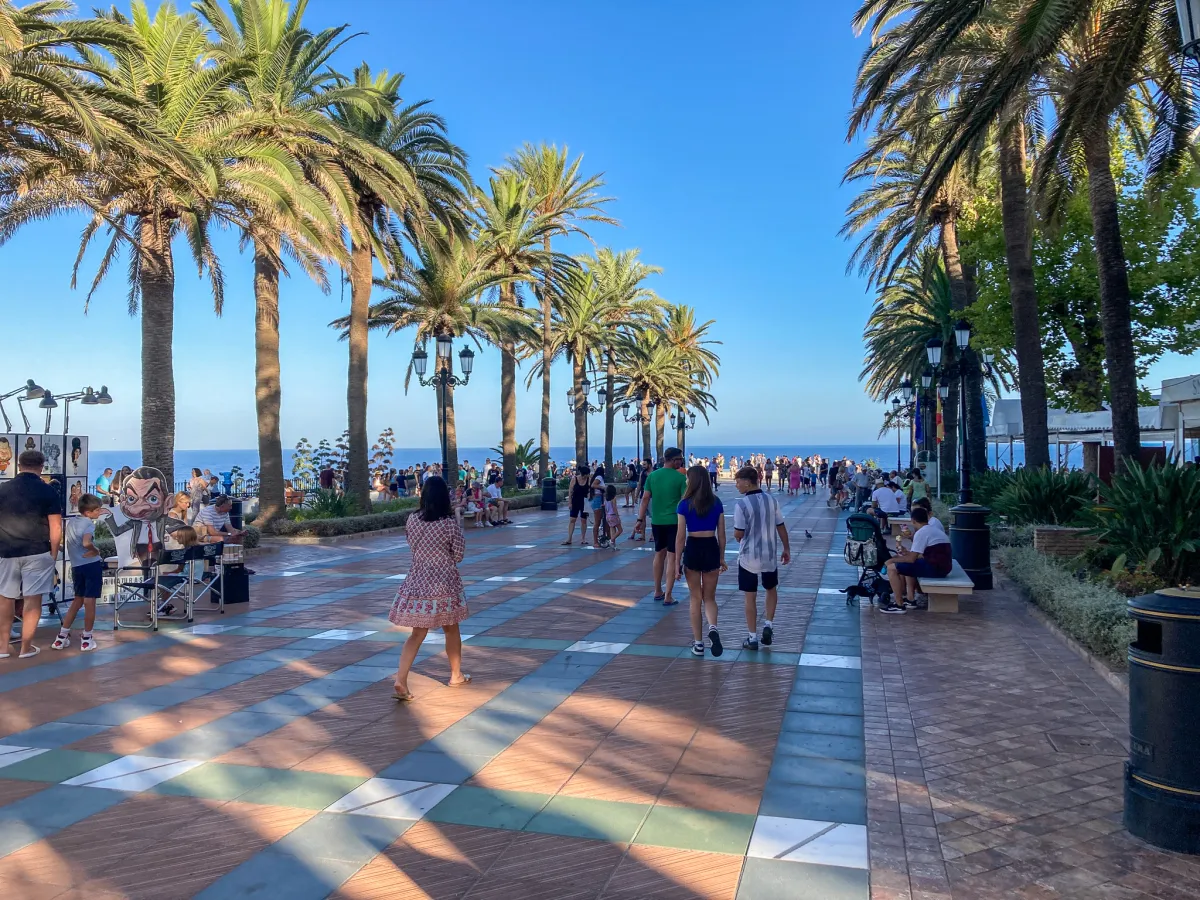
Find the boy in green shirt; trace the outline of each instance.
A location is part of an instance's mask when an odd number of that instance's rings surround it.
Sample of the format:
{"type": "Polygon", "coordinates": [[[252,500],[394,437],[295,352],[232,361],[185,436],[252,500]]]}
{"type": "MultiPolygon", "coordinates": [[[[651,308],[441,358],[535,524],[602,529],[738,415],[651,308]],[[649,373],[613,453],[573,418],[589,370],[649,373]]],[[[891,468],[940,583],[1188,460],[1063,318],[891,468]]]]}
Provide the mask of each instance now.
{"type": "Polygon", "coordinates": [[[687,485],[687,479],[682,471],[684,460],[682,450],[670,447],[664,454],[664,466],[647,475],[634,533],[644,532],[648,506],[655,548],[653,568],[654,576],[654,600],[673,607],[678,601],[673,598],[672,593],[678,570],[675,552],[678,516],[677,509],[687,485]],[[666,572],[666,591],[662,590],[664,568],[666,572]]]}

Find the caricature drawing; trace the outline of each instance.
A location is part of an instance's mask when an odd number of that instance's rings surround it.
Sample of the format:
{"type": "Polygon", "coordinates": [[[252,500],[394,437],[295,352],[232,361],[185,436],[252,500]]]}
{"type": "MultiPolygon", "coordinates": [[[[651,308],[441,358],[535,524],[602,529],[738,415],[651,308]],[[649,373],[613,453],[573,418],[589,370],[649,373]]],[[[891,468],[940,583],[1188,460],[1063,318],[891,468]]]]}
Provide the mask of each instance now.
{"type": "Polygon", "coordinates": [[[111,522],[109,526],[115,540],[120,567],[124,568],[148,564],[153,550],[161,548],[164,536],[186,525],[184,521],[166,516],[173,494],[168,490],[165,477],[161,471],[148,467],[138,467],[123,480],[117,499],[118,506],[110,511],[111,522]]]}
{"type": "Polygon", "coordinates": [[[0,477],[7,477],[13,474],[10,470],[14,456],[11,444],[6,436],[0,436],[0,477]]]}

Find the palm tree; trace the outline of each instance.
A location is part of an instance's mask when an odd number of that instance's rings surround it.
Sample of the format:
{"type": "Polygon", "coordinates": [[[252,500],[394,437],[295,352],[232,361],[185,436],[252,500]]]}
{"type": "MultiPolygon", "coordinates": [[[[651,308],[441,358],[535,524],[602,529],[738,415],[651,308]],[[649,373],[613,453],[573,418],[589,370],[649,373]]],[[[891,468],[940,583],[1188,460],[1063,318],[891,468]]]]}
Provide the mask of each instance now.
{"type": "Polygon", "coordinates": [[[19,225],[56,213],[82,211],[92,216],[83,231],[75,272],[92,240],[106,227],[109,237],[92,284],[93,293],[125,247],[130,251],[129,313],[142,315],[142,461],[173,479],[175,415],[175,393],[172,356],[175,272],[174,238],[186,237],[199,273],[209,278],[218,315],[223,304],[223,281],[218,260],[209,240],[209,227],[214,221],[242,229],[249,227],[248,210],[286,212],[287,198],[295,196],[296,172],[287,165],[286,155],[265,135],[269,120],[240,102],[231,88],[248,72],[245,60],[213,60],[214,47],[198,15],[177,13],[172,4],[162,3],[152,19],[143,1],[134,0],[130,19],[114,11],[102,15],[108,25],[129,28],[134,36],[129,47],[114,49],[111,59],[85,50],[89,64],[106,82],[139,99],[146,132],[170,136],[168,144],[141,146],[136,153],[119,145],[85,148],[82,171],[48,167],[29,179],[21,194],[8,197],[0,214],[0,237],[8,238],[19,225]]]}
{"type": "MultiPolygon", "coordinates": [[[[582,155],[571,162],[567,146],[526,144],[507,161],[507,167],[528,177],[533,194],[540,198],[537,207],[538,214],[549,217],[555,223],[555,231],[560,234],[574,232],[588,236],[583,223],[595,222],[617,224],[616,220],[604,214],[603,207],[613,199],[598,194],[605,185],[601,175],[580,176],[582,155]]],[[[540,447],[542,456],[539,478],[544,480],[548,473],[550,442],[549,430],[551,401],[550,366],[546,363],[554,352],[551,339],[553,286],[546,280],[541,287],[541,305],[543,338],[541,375],[542,379],[542,404],[540,447]]],[[[548,254],[552,248],[552,238],[548,233],[543,240],[544,249],[548,254]]]]}
{"type": "MultiPolygon", "coordinates": [[[[971,192],[960,169],[945,181],[928,209],[918,208],[915,199],[920,180],[928,165],[927,135],[921,141],[907,133],[893,129],[875,136],[865,151],[850,166],[844,179],[850,183],[867,182],[849,208],[843,235],[864,233],[852,254],[848,268],[856,267],[876,287],[886,286],[899,268],[926,246],[938,246],[949,283],[954,309],[960,315],[970,305],[973,292],[960,252],[957,225],[971,192]]],[[[967,443],[973,470],[986,469],[986,446],[982,410],[982,382],[976,365],[966,380],[968,420],[967,443]]],[[[957,410],[947,410],[947,428],[956,420],[957,410]]]]}
{"type": "MultiPolygon", "coordinates": [[[[528,177],[510,170],[501,170],[490,178],[488,192],[476,188],[475,200],[480,221],[479,237],[483,253],[489,256],[497,271],[513,278],[499,287],[500,303],[512,308],[524,306],[518,285],[540,275],[544,284],[575,264],[570,257],[543,249],[559,227],[555,218],[538,212],[540,198],[532,194],[528,177]]],[[[501,406],[503,478],[505,486],[514,487],[516,475],[516,391],[515,386],[516,350],[510,341],[501,345],[501,406]]]]}
{"type": "Polygon", "coordinates": [[[9,166],[76,163],[85,149],[152,142],[161,146],[165,143],[142,117],[138,98],[115,84],[97,78],[87,55],[97,50],[128,52],[137,41],[127,25],[104,18],[81,19],[69,18],[75,7],[63,0],[36,2],[20,8],[9,0],[0,0],[0,151],[9,166]]]}
{"type": "Polygon", "coordinates": [[[581,386],[588,373],[595,371],[603,349],[611,339],[611,332],[632,326],[635,321],[624,316],[611,294],[604,289],[596,273],[580,266],[552,285],[554,292],[554,315],[551,321],[549,357],[543,354],[530,373],[530,381],[557,359],[565,356],[572,366],[572,390],[574,395],[575,449],[577,463],[588,460],[587,412],[588,399],[581,386]]]}
{"type": "MultiPolygon", "coordinates": [[[[917,194],[923,206],[1018,94],[1042,80],[1053,85],[1056,121],[1038,161],[1035,183],[1044,198],[1062,194],[1049,189],[1059,173],[1081,159],[1088,173],[1113,421],[1113,441],[1117,460],[1138,460],[1140,444],[1137,396],[1136,358],[1132,340],[1128,273],[1118,217],[1117,192],[1111,169],[1111,132],[1114,119],[1125,118],[1134,104],[1150,111],[1156,121],[1148,168],[1149,173],[1171,170],[1190,146],[1195,107],[1191,83],[1179,72],[1180,36],[1174,0],[1023,0],[1009,17],[1003,53],[965,89],[921,179],[917,194]]],[[[990,4],[929,0],[911,10],[909,47],[945,48],[989,12],[990,4]]],[[[895,66],[907,65],[904,53],[898,53],[895,66]]]]}
{"type": "MultiPolygon", "coordinates": [[[[702,411],[707,419],[707,410],[715,407],[715,400],[703,387],[700,376],[685,369],[678,351],[656,330],[642,329],[622,348],[624,352],[620,362],[621,381],[627,398],[640,393],[643,397],[642,412],[648,414],[650,402],[654,404],[654,422],[657,454],[661,459],[664,449],[665,425],[672,403],[702,411]]],[[[643,437],[648,454],[650,445],[650,416],[646,415],[643,425],[643,437]]]]}
{"type": "Polygon", "coordinates": [[[289,192],[280,209],[249,209],[246,236],[253,245],[254,260],[256,400],[260,465],[258,518],[264,525],[284,516],[286,511],[280,417],[281,402],[279,284],[285,257],[293,258],[323,290],[329,291],[323,259],[345,257],[339,229],[354,201],[340,178],[334,152],[341,136],[323,112],[333,103],[369,105],[375,100],[368,92],[340,85],[326,67],[340,44],[346,25],[311,34],[301,23],[308,0],[298,0],[293,9],[288,0],[243,0],[233,3],[230,16],[217,0],[200,0],[195,6],[219,38],[213,56],[245,67],[233,86],[243,103],[269,123],[260,136],[271,140],[278,152],[277,165],[289,174],[289,192]]]}
{"type": "Polygon", "coordinates": [[[663,303],[653,291],[642,284],[651,274],[660,274],[662,269],[638,261],[639,250],[635,249],[614,253],[610,248],[601,248],[594,257],[583,257],[583,264],[595,274],[600,290],[609,295],[611,314],[618,319],[631,322],[629,326],[610,329],[603,351],[606,373],[605,444],[604,459],[606,472],[611,472],[616,409],[617,361],[620,346],[629,339],[631,331],[657,324],[662,317],[663,303]]]}
{"type": "MultiPolygon", "coordinates": [[[[851,138],[877,122],[877,127],[920,131],[927,122],[941,120],[934,113],[995,61],[1003,51],[1006,19],[1020,0],[995,3],[992,15],[964,31],[951,46],[926,47],[909,39],[915,19],[890,20],[893,11],[876,0],[866,0],[853,20],[859,31],[874,21],[872,45],[862,62],[856,87],[856,104],[851,121],[851,138]]],[[[1031,223],[1026,176],[1027,122],[1037,128],[1036,110],[1030,91],[1016,92],[1010,102],[999,112],[993,132],[999,186],[1018,367],[1027,467],[1049,466],[1046,387],[1033,265],[1031,223]]]]}
{"type": "Polygon", "coordinates": [[[337,74],[340,83],[374,95],[375,105],[342,101],[334,103],[329,113],[344,135],[372,149],[367,166],[355,166],[344,156],[346,175],[355,199],[349,220],[351,309],[350,313],[347,405],[349,440],[348,489],[365,508],[370,491],[367,453],[368,320],[375,258],[399,260],[397,219],[420,234],[428,220],[461,232],[465,228],[466,188],[470,183],[466,154],[448,139],[444,120],[428,109],[429,100],[402,105],[400,94],[404,74],[373,73],[365,62],[354,70],[352,79],[337,74]]]}
{"type": "MultiPolygon", "coordinates": [[[[369,326],[392,334],[411,326],[415,328],[414,343],[422,348],[441,335],[466,336],[480,346],[485,342],[497,345],[531,339],[533,331],[525,311],[478,299],[485,293],[509,281],[512,277],[498,273],[476,243],[448,230],[430,226],[423,238],[409,235],[417,255],[415,260],[389,259],[388,275],[375,283],[389,295],[370,308],[369,326]]],[[[448,467],[444,475],[452,487],[457,479],[458,463],[452,386],[446,386],[443,398],[447,440],[445,451],[448,467]]],[[[344,317],[331,323],[346,337],[351,318],[344,317]]],[[[412,376],[411,361],[405,381],[406,392],[412,376]]]]}

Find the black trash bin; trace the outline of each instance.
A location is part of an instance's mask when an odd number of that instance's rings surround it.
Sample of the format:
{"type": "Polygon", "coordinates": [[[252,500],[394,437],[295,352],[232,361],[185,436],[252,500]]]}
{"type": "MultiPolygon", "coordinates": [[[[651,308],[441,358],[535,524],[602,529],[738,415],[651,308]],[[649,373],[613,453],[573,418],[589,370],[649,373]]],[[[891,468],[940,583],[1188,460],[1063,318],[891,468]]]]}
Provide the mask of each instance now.
{"type": "Polygon", "coordinates": [[[557,492],[557,485],[555,479],[551,477],[547,477],[542,482],[541,510],[546,511],[557,511],[558,507],[557,492]]]}
{"type": "Polygon", "coordinates": [[[1137,624],[1137,638],[1129,647],[1130,756],[1125,769],[1125,828],[1133,835],[1164,849],[1191,854],[1200,853],[1200,590],[1163,589],[1157,593],[1129,600],[1128,609],[1137,624]]]}
{"type": "Polygon", "coordinates": [[[959,504],[951,509],[952,520],[949,532],[953,559],[959,562],[977,590],[993,590],[993,574],[990,567],[990,528],[987,519],[991,512],[989,508],[973,503],[959,504]]]}
{"type": "Polygon", "coordinates": [[[243,500],[238,498],[231,498],[230,521],[231,526],[236,530],[240,530],[244,527],[243,522],[243,500]]]}

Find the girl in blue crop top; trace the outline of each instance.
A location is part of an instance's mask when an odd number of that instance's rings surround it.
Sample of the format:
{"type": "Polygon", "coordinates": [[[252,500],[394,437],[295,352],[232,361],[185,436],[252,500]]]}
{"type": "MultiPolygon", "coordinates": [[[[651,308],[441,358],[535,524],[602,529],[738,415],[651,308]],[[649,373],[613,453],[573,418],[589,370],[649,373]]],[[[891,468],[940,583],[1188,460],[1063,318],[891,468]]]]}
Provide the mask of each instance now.
{"type": "Polygon", "coordinates": [[[686,490],[677,508],[676,558],[681,559],[690,594],[690,615],[693,634],[692,655],[704,656],[702,618],[708,617],[707,633],[710,643],[710,651],[715,658],[722,655],[723,650],[717,627],[717,607],[715,596],[719,574],[728,569],[724,559],[726,538],[723,506],[714,493],[710,477],[704,466],[696,465],[688,469],[686,490]]]}

